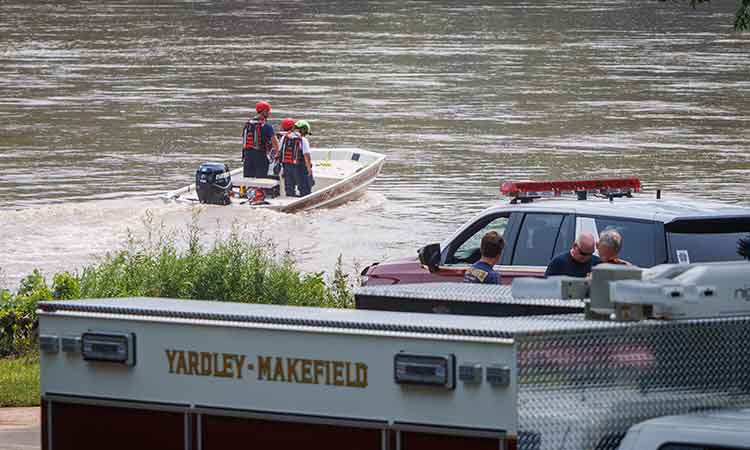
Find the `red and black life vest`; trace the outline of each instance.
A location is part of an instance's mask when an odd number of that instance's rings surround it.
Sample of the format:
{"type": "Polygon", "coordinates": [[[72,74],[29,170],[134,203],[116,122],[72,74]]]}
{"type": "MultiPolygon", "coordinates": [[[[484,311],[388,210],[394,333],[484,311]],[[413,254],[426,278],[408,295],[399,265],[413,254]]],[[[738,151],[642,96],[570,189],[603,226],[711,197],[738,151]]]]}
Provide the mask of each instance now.
{"type": "Polygon", "coordinates": [[[302,151],[303,143],[301,135],[296,132],[291,132],[286,135],[281,149],[282,157],[282,163],[299,165],[304,164],[304,159],[302,151]]]}
{"type": "Polygon", "coordinates": [[[261,117],[257,117],[249,120],[246,124],[243,131],[243,150],[251,149],[266,152],[268,152],[270,148],[270,141],[264,136],[262,132],[266,120],[261,117]]]}

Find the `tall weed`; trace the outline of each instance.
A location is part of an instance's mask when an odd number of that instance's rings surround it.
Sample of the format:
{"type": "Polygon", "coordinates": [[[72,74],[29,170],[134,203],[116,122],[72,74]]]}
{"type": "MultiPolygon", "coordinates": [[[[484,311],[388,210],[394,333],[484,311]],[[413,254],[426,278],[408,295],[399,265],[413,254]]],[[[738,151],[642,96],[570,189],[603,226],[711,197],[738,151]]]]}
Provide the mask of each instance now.
{"type": "Polygon", "coordinates": [[[47,300],[141,296],[287,305],[351,308],[354,303],[352,291],[354,284],[349,274],[344,273],[341,254],[330,278],[323,272],[301,273],[292,257],[285,253],[279,255],[276,244],[259,232],[248,236],[235,226],[231,226],[230,231],[226,237],[217,236],[211,245],[205,246],[201,241],[202,232],[198,225],[197,212],[182,234],[167,229],[161,224],[155,224],[151,214],[147,213],[143,221],[146,232],[140,240],[130,231],[122,248],[106,256],[96,264],[85,267],[78,273],[61,272],[54,275],[51,289],[46,283],[44,276],[36,269],[22,280],[16,293],[0,288],[0,357],[24,353],[35,346],[37,302],[47,300]]]}

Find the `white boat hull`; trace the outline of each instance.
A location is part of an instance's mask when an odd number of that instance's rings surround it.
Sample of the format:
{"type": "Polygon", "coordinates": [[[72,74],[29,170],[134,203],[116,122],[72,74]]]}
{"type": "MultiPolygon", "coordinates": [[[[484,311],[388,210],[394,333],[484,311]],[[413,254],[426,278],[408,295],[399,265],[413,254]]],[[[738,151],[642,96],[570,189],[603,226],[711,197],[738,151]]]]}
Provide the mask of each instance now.
{"type": "MultiPolygon", "coordinates": [[[[236,195],[231,198],[230,206],[271,209],[290,213],[324,207],[336,206],[363,195],[368,187],[378,175],[384,163],[385,155],[360,149],[312,149],[311,155],[315,185],[309,195],[302,197],[285,196],[283,190],[281,196],[267,199],[267,204],[257,205],[250,205],[246,199],[236,195]]],[[[170,201],[199,203],[195,188],[195,183],[180,189],[166,193],[163,198],[170,201]]],[[[230,171],[232,177],[242,177],[243,168],[230,171]]],[[[283,188],[284,181],[282,178],[280,183],[283,188]]]]}

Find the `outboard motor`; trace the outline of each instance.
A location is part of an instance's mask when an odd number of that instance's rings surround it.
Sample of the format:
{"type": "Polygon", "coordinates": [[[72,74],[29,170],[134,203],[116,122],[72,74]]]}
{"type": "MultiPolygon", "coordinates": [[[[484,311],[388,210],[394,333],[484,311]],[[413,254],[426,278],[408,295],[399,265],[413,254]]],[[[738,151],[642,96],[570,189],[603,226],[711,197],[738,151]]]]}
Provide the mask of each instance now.
{"type": "Polygon", "coordinates": [[[203,163],[196,172],[196,191],[200,203],[220,205],[226,205],[230,203],[230,193],[232,186],[231,177],[228,166],[222,163],[203,163]]]}

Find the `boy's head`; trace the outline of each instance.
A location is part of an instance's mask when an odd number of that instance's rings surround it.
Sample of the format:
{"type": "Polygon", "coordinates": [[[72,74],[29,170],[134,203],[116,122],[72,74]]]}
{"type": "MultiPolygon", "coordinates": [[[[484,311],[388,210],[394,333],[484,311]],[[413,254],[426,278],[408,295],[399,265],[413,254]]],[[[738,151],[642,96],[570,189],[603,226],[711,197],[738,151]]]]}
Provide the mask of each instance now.
{"type": "Polygon", "coordinates": [[[480,246],[480,249],[482,257],[491,258],[499,258],[504,247],[504,239],[495,231],[489,231],[482,238],[480,246]]]}

